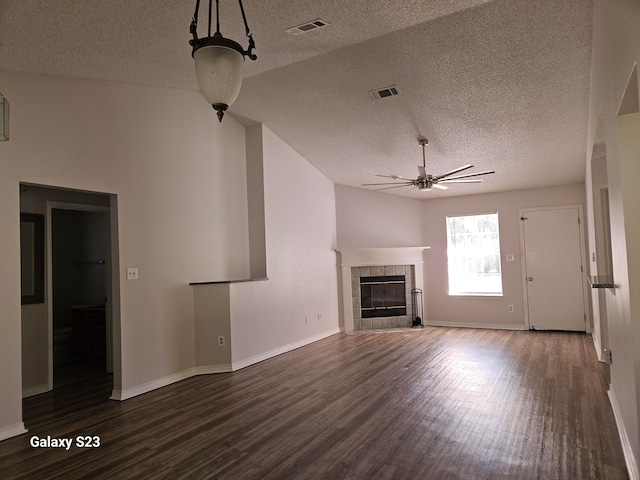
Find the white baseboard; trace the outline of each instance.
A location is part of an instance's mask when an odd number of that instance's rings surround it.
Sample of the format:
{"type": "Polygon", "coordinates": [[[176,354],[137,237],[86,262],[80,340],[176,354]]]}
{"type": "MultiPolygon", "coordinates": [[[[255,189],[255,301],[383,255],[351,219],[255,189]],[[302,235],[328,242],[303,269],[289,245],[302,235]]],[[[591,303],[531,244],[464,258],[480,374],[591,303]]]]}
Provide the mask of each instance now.
{"type": "Polygon", "coordinates": [[[201,366],[195,367],[195,375],[203,375],[224,373],[228,373],[233,371],[231,364],[220,364],[222,365],[201,366]]]}
{"type": "Polygon", "coordinates": [[[28,430],[24,428],[24,423],[20,422],[11,426],[0,429],[0,441],[16,436],[26,433],[28,430]]]}
{"type": "Polygon", "coordinates": [[[193,368],[167,376],[133,387],[122,390],[113,390],[110,399],[121,401],[158,389],[191,377],[197,374],[196,372],[196,368],[193,368]]]}
{"type": "Polygon", "coordinates": [[[241,361],[230,364],[226,364],[196,367],[133,387],[122,390],[113,390],[110,399],[118,401],[123,401],[166,386],[197,375],[224,373],[232,372],[267,359],[309,344],[340,332],[340,328],[336,328],[329,331],[307,338],[241,361]]]}
{"type": "Polygon", "coordinates": [[[608,394],[614,415],[621,443],[630,480],[640,480],[640,471],[632,449],[629,437],[626,430],[616,396],[611,385],[608,391],[608,394]]]}
{"type": "Polygon", "coordinates": [[[487,329],[510,330],[527,330],[523,324],[499,324],[477,323],[447,322],[429,321],[424,325],[428,326],[443,327],[451,327],[487,329]]]}
{"type": "Polygon", "coordinates": [[[296,342],[291,343],[246,359],[241,360],[236,362],[232,362],[233,371],[241,369],[268,359],[296,349],[323,339],[341,332],[340,328],[335,328],[314,336],[306,338],[296,342]]]}
{"type": "Polygon", "coordinates": [[[605,363],[606,363],[604,354],[601,347],[599,340],[599,339],[594,336],[591,338],[593,339],[594,347],[596,351],[598,361],[605,363]]]}
{"type": "Polygon", "coordinates": [[[22,393],[22,398],[25,398],[45,393],[51,390],[48,383],[38,385],[34,386],[25,388],[23,388],[22,393]]]}

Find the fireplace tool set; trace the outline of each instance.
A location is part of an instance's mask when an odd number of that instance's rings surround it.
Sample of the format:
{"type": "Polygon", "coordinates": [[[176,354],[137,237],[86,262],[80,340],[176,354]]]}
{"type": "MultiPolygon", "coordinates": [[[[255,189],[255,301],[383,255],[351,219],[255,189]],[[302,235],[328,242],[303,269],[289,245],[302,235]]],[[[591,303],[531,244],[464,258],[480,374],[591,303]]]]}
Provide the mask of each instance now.
{"type": "Polygon", "coordinates": [[[411,289],[412,308],[412,312],[413,318],[412,323],[412,327],[424,327],[422,319],[423,315],[422,308],[423,310],[422,293],[421,289],[411,289]]]}

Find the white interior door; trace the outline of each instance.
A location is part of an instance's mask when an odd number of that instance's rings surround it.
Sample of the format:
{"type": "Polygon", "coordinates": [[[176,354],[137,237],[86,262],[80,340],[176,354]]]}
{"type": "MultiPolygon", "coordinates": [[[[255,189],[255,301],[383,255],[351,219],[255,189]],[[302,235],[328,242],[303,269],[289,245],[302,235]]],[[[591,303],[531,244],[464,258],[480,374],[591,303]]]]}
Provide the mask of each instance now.
{"type": "Polygon", "coordinates": [[[522,211],[522,232],[525,256],[524,281],[529,327],[533,329],[542,329],[580,331],[586,331],[586,320],[584,299],[583,260],[583,249],[579,207],[545,209],[528,209],[522,211]]]}

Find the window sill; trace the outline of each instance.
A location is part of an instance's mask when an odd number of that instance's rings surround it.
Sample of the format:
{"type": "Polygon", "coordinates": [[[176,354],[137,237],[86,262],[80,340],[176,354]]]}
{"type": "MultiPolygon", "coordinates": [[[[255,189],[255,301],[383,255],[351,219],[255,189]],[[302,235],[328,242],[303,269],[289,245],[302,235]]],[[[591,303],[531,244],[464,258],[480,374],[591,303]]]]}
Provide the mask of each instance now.
{"type": "Polygon", "coordinates": [[[448,295],[451,297],[487,297],[500,298],[504,297],[504,294],[474,293],[449,293],[448,295]]]}

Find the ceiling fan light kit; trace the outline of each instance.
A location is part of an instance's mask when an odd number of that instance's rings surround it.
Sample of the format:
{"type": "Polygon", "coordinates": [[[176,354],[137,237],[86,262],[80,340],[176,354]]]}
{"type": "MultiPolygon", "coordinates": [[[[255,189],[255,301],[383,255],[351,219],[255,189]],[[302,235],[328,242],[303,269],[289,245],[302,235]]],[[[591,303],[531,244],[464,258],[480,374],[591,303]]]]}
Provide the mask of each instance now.
{"type": "Polygon", "coordinates": [[[247,37],[249,42],[248,49],[244,50],[239,44],[233,40],[223,37],[220,32],[219,11],[219,0],[216,0],[215,10],[216,30],[212,36],[212,0],[209,0],[209,8],[207,36],[199,38],[197,32],[200,0],[196,0],[196,5],[190,28],[192,39],[188,42],[192,47],[192,56],[194,60],[197,80],[201,93],[216,111],[220,122],[229,106],[235,101],[240,91],[242,80],[242,68],[245,56],[255,61],[257,57],[252,51],[256,46],[247,23],[242,0],[238,0],[244,23],[247,37]]]}
{"type": "Polygon", "coordinates": [[[376,188],[377,191],[406,187],[416,188],[421,191],[430,191],[434,188],[444,190],[449,188],[443,183],[481,183],[482,179],[469,179],[472,177],[496,173],[493,170],[461,175],[455,175],[455,174],[473,167],[473,165],[468,164],[440,175],[431,175],[426,172],[426,160],[425,149],[429,143],[427,139],[421,138],[417,141],[422,148],[422,153],[423,161],[422,166],[418,166],[419,176],[415,179],[405,178],[397,174],[391,175],[375,175],[381,177],[390,178],[394,180],[400,180],[400,182],[372,183],[361,185],[363,186],[380,186],[383,188],[376,188]]]}

